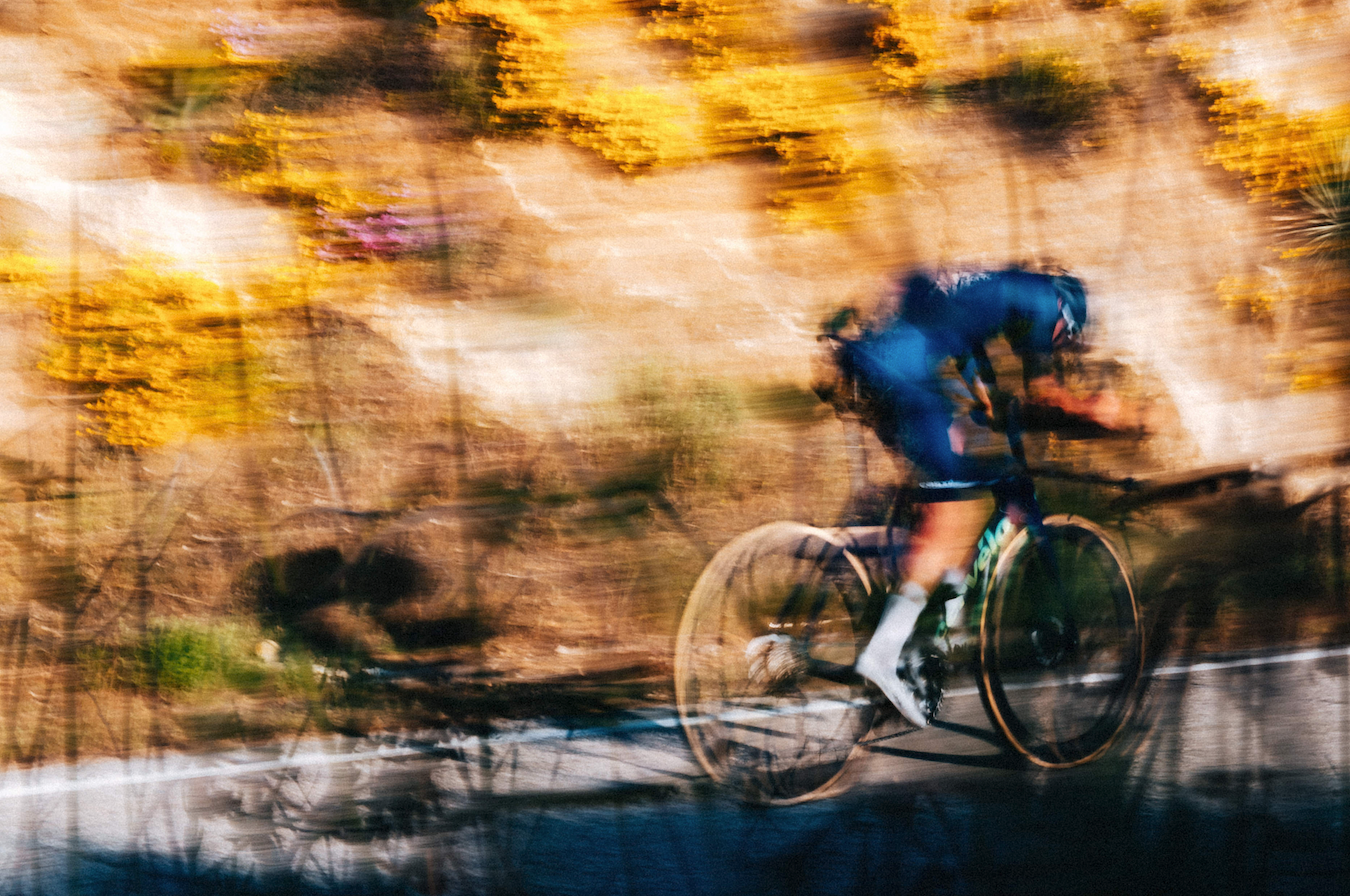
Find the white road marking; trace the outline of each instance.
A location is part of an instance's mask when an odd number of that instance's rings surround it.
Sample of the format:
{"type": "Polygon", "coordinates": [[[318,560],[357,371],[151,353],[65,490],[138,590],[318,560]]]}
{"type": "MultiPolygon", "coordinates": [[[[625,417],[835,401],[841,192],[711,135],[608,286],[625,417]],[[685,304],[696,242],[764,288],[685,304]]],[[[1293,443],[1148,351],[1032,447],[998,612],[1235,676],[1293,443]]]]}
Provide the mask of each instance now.
{"type": "MultiPolygon", "coordinates": [[[[133,787],[201,779],[227,778],[309,767],[333,766],[377,760],[404,759],[447,751],[597,738],[679,729],[683,723],[673,715],[639,719],[616,725],[577,729],[547,727],[487,736],[454,737],[432,744],[381,746],[365,751],[337,752],[307,751],[275,759],[220,765],[190,765],[146,771],[106,770],[101,768],[86,777],[63,766],[50,766],[24,771],[13,770],[0,777],[0,801],[119,787],[133,787]]],[[[1169,665],[1150,672],[1152,678],[1350,657],[1350,646],[1326,649],[1306,649],[1286,653],[1169,665]]],[[[863,701],[815,701],[785,708],[740,709],[716,715],[702,715],[688,719],[689,724],[747,721],[773,715],[799,714],[860,705],[863,701]]],[[[948,690],[947,697],[965,697],[979,695],[976,687],[948,690]]]]}

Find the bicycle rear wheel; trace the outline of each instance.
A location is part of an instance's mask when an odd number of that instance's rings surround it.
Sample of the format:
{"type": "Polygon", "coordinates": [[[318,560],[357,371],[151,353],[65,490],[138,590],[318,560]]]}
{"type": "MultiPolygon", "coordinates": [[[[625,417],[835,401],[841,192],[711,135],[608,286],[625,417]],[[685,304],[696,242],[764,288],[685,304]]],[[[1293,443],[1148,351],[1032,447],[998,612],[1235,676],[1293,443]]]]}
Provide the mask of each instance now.
{"type": "Polygon", "coordinates": [[[980,625],[980,690],[988,714],[1011,745],[1035,764],[1053,768],[1071,767],[1097,758],[1111,745],[1128,720],[1142,671],[1143,639],[1135,598],[1126,567],[1103,531],[1088,521],[1059,516],[1047,518],[1039,535],[1026,528],[1017,534],[1002,553],[986,594],[980,625]]]}
{"type": "Polygon", "coordinates": [[[695,757],[711,777],[754,802],[783,804],[824,796],[841,786],[847,760],[871,726],[875,708],[852,668],[860,647],[869,586],[865,571],[834,537],[822,530],[794,523],[773,523],[744,534],[722,549],[708,565],[688,598],[677,639],[675,662],[675,689],[680,718],[695,757]],[[775,674],[752,674],[751,640],[776,635],[780,651],[775,674]]]}

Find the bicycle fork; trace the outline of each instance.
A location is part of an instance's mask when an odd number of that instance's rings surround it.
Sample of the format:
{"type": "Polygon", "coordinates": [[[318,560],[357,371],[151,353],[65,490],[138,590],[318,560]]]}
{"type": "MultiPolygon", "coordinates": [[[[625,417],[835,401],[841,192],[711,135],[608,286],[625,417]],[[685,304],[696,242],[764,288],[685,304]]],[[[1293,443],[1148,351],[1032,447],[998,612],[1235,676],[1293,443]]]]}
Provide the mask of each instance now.
{"type": "Polygon", "coordinates": [[[1079,643],[1079,634],[1052,541],[1044,535],[1044,516],[1030,480],[1016,478],[995,487],[996,509],[977,544],[975,558],[965,584],[965,598],[977,601],[970,607],[972,619],[982,608],[983,599],[999,563],[1000,554],[1014,531],[1023,527],[1029,531],[1045,582],[1044,599],[1040,601],[1027,625],[1027,636],[1037,663],[1047,669],[1053,668],[1075,653],[1079,643]]]}
{"type": "Polygon", "coordinates": [[[1079,632],[1065,582],[1061,574],[1059,559],[1055,553],[1051,539],[1044,537],[1039,521],[1033,529],[1033,544],[1047,579],[1046,599],[1037,609],[1031,621],[1028,634],[1037,663],[1045,669],[1052,669],[1074,655],[1079,645],[1079,632]]]}

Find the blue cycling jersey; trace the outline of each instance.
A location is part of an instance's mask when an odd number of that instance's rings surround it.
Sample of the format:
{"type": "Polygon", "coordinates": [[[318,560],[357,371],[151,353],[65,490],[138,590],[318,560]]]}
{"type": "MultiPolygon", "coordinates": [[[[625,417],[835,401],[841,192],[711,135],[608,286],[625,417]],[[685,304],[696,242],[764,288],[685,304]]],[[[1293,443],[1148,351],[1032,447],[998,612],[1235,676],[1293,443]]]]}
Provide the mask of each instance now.
{"type": "Polygon", "coordinates": [[[1082,297],[1081,285],[1073,278],[1006,270],[951,276],[911,275],[905,283],[901,313],[886,326],[862,339],[854,349],[854,366],[878,404],[877,434],[889,446],[904,453],[915,464],[926,484],[949,486],[984,482],[1001,477],[1005,463],[978,460],[953,451],[948,433],[956,407],[949,392],[950,378],[942,374],[953,359],[967,378],[973,375],[989,341],[1003,336],[1026,365],[1036,364],[1052,350],[1054,330],[1061,317],[1061,297],[1066,290],[1082,297]]]}
{"type": "Polygon", "coordinates": [[[900,318],[924,332],[936,348],[950,358],[974,351],[996,337],[1004,336],[1019,355],[1051,352],[1054,327],[1060,318],[1058,282],[1067,278],[1015,270],[949,276],[933,279],[921,274],[909,277],[900,318]]]}

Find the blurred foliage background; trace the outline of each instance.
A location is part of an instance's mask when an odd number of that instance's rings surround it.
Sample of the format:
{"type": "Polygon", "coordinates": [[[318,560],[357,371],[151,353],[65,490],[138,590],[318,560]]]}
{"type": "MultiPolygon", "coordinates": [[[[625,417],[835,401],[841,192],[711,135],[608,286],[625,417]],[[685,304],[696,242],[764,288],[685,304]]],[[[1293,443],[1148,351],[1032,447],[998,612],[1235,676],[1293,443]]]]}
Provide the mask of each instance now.
{"type": "MultiPolygon", "coordinates": [[[[849,432],[811,392],[816,327],[839,307],[882,308],[905,264],[1065,266],[1089,279],[1103,352],[1069,372],[1079,387],[1113,386],[1148,408],[1147,439],[1098,444],[1041,436],[1035,449],[1045,461],[1136,476],[1343,440],[1350,159],[1345,2],[838,0],[270,0],[260,3],[176,3],[155,23],[111,5],[96,28],[77,4],[47,3],[0,26],[37,48],[30,83],[89,99],[66,131],[0,139],[50,152],[42,177],[11,174],[0,271],[10,363],[4,442],[6,560],[0,567],[0,719],[6,761],[297,732],[473,721],[499,713],[577,713],[665,695],[670,635],[682,600],[712,551],[741,529],[776,517],[830,524],[877,512],[846,460],[849,432]],[[1237,414],[1256,398],[1282,410],[1293,395],[1309,398],[1252,427],[1237,414]]],[[[1325,627],[1338,596],[1317,552],[1340,520],[1325,502],[1298,518],[1278,575],[1223,578],[1233,607],[1280,588],[1316,597],[1296,638],[1325,627]]],[[[1191,518],[1157,513],[1142,521],[1147,561],[1191,518]]],[[[873,441],[863,441],[873,484],[903,476],[873,441]]],[[[1104,497],[1065,492],[1056,501],[1102,512],[1104,497]]],[[[1239,645],[1251,632],[1233,624],[1218,642],[1239,645]]]]}

